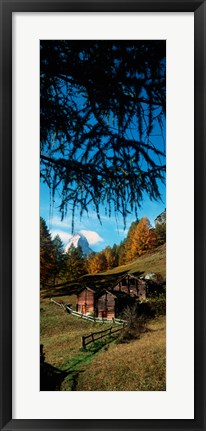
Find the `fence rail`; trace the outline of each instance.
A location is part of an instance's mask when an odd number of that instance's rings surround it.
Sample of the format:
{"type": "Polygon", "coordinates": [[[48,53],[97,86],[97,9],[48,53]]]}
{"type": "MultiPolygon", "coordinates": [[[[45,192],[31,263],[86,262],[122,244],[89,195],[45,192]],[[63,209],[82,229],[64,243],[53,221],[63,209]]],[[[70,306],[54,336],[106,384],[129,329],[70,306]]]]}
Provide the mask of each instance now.
{"type": "Polygon", "coordinates": [[[70,313],[75,316],[78,317],[95,322],[96,320],[95,318],[91,316],[85,315],[82,313],[80,313],[71,309],[67,304],[65,308],[69,313],[70,313]]]}
{"type": "Polygon", "coordinates": [[[73,310],[72,309],[68,304],[63,303],[63,301],[56,301],[51,298],[50,297],[50,301],[54,303],[59,306],[61,306],[64,310],[73,315],[92,322],[97,323],[111,322],[116,323],[121,325],[127,323],[127,321],[122,319],[113,318],[109,320],[105,318],[91,317],[93,316],[86,315],[73,310]]]}
{"type": "Polygon", "coordinates": [[[123,324],[123,326],[121,328],[115,329],[111,326],[111,327],[107,329],[102,331],[94,332],[86,336],[82,336],[82,348],[85,349],[87,345],[93,342],[103,338],[109,335],[111,336],[112,335],[117,332],[121,331],[124,328],[125,324],[123,324]],[[98,337],[96,337],[96,335],[101,335],[98,337]],[[85,340],[90,339],[87,341],[85,340]]]}
{"type": "Polygon", "coordinates": [[[51,298],[50,297],[50,301],[61,307],[65,310],[66,309],[65,305],[63,301],[56,301],[51,298]]]}

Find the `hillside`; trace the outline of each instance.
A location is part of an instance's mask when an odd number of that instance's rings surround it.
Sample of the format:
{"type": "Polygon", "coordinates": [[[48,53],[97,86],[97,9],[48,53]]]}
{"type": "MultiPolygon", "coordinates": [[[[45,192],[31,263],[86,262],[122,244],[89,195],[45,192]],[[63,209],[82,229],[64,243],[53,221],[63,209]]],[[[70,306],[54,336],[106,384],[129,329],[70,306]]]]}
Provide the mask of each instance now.
{"type": "Polygon", "coordinates": [[[143,275],[148,272],[153,272],[161,274],[164,280],[166,280],[166,243],[153,251],[145,255],[140,257],[135,261],[126,265],[123,265],[101,273],[95,274],[90,274],[83,276],[78,280],[74,282],[68,282],[61,285],[55,287],[51,287],[44,292],[45,297],[50,296],[67,295],[76,294],[82,285],[86,285],[96,289],[101,288],[108,288],[113,286],[116,282],[117,278],[128,272],[135,274],[138,276],[143,275]]]}
{"type": "MultiPolygon", "coordinates": [[[[135,339],[128,343],[118,344],[117,337],[103,339],[92,344],[83,352],[81,348],[81,337],[102,329],[102,324],[90,322],[73,316],[65,312],[62,308],[57,306],[48,299],[52,296],[71,305],[75,310],[76,294],[82,285],[86,285],[96,289],[111,286],[115,283],[116,279],[125,273],[130,272],[141,276],[147,272],[159,272],[165,279],[166,271],[166,245],[165,245],[131,263],[99,274],[82,276],[77,282],[70,282],[58,287],[49,288],[45,291],[41,290],[40,298],[41,306],[40,312],[41,320],[41,342],[44,347],[45,359],[46,363],[43,369],[46,374],[46,384],[44,376],[41,382],[42,390],[82,391],[86,390],[95,391],[162,391],[166,389],[166,374],[165,370],[166,364],[166,327],[165,316],[161,315],[148,322],[146,331],[141,335],[140,339],[135,339]]],[[[111,325],[111,321],[103,325],[104,329],[111,325]]]]}
{"type": "Polygon", "coordinates": [[[137,260],[131,263],[117,267],[100,274],[104,275],[113,274],[121,274],[125,272],[140,274],[142,275],[147,272],[153,272],[160,273],[165,280],[166,278],[166,243],[151,252],[138,258],[137,260]]]}
{"type": "MultiPolygon", "coordinates": [[[[85,352],[81,350],[81,336],[107,328],[112,323],[96,324],[80,319],[68,314],[64,310],[45,298],[41,298],[41,342],[44,347],[46,370],[49,375],[49,381],[45,387],[41,381],[41,390],[82,391],[148,391],[164,391],[166,387],[166,351],[165,316],[161,316],[149,322],[147,327],[147,331],[141,335],[140,339],[136,339],[129,343],[122,344],[116,343],[116,338],[104,339],[90,345],[85,352]]],[[[67,302],[74,304],[76,299],[74,295],[62,298],[67,302]]]]}

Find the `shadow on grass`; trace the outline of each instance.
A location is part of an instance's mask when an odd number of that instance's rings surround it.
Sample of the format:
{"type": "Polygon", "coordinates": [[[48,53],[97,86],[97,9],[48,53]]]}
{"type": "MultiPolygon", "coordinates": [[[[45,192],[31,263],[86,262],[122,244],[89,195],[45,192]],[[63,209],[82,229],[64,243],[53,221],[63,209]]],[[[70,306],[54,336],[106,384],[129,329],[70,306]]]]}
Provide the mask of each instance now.
{"type": "Polygon", "coordinates": [[[80,369],[83,364],[87,364],[91,362],[93,358],[99,351],[104,349],[107,350],[109,345],[116,338],[111,336],[104,340],[97,341],[93,343],[86,349],[81,349],[79,353],[68,362],[68,363],[64,365],[64,369],[59,369],[45,362],[41,363],[40,368],[40,391],[55,391],[66,390],[73,391],[77,390],[78,380],[80,373],[84,373],[84,369],[80,369]]]}
{"type": "MultiPolygon", "coordinates": [[[[60,296],[69,296],[75,294],[77,294],[79,290],[83,287],[88,285],[95,290],[107,288],[108,289],[112,289],[117,282],[117,280],[123,276],[129,271],[124,270],[123,271],[115,273],[108,274],[104,273],[94,274],[87,274],[74,281],[70,281],[58,284],[54,286],[49,286],[46,288],[42,288],[41,293],[42,291],[42,297],[44,298],[60,296]]],[[[137,276],[141,276],[145,271],[134,271],[133,274],[137,276]]]]}
{"type": "Polygon", "coordinates": [[[67,374],[65,371],[60,370],[57,368],[45,362],[40,364],[40,391],[59,391],[61,387],[61,385],[67,374]]]}
{"type": "Polygon", "coordinates": [[[40,391],[60,391],[61,389],[62,384],[66,378],[69,383],[69,389],[67,390],[75,391],[78,383],[78,380],[79,374],[83,372],[82,370],[77,370],[63,371],[47,363],[43,363],[45,364],[41,364],[40,371],[40,391]]]}

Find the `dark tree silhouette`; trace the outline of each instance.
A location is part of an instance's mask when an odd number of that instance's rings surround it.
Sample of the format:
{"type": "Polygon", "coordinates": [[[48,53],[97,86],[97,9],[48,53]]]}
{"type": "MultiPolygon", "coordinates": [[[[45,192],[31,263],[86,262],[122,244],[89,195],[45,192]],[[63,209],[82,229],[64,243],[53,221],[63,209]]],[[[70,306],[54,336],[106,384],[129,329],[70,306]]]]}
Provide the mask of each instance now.
{"type": "Polygon", "coordinates": [[[100,206],[103,204],[108,214],[120,212],[125,222],[128,211],[135,211],[136,215],[146,191],[150,198],[156,200],[160,198],[159,181],[165,180],[165,149],[164,134],[166,105],[165,72],[166,60],[165,62],[166,48],[165,41],[92,41],[41,41],[41,107],[41,178],[49,185],[53,201],[57,191],[61,198],[60,210],[63,218],[69,208],[74,216],[77,207],[81,215],[92,203],[100,220],[100,206]]]}
{"type": "Polygon", "coordinates": [[[59,235],[57,234],[54,238],[52,242],[53,242],[54,255],[55,263],[55,267],[53,273],[53,278],[54,276],[53,282],[55,285],[57,277],[58,278],[60,279],[63,277],[65,270],[65,262],[64,245],[59,235]]]}
{"type": "Polygon", "coordinates": [[[65,255],[66,272],[65,270],[67,280],[75,280],[83,275],[87,273],[86,265],[87,261],[85,255],[84,255],[81,247],[79,245],[76,249],[72,243],[65,255]]]}
{"type": "Polygon", "coordinates": [[[43,287],[47,284],[51,283],[53,280],[53,275],[55,268],[54,248],[52,240],[51,235],[45,221],[41,216],[40,219],[40,282],[43,287]]]}

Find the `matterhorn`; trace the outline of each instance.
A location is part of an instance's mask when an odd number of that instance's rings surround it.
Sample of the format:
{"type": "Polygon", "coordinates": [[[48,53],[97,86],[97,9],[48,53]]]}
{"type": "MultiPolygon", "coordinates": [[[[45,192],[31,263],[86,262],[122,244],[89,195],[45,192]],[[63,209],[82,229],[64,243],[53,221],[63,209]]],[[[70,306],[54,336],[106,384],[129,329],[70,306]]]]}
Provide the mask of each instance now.
{"type": "Polygon", "coordinates": [[[87,256],[93,252],[93,251],[94,250],[90,249],[88,241],[85,236],[81,233],[78,232],[73,235],[68,242],[65,248],[65,253],[68,251],[72,244],[75,248],[76,248],[80,246],[82,250],[83,254],[84,254],[87,256]]]}

